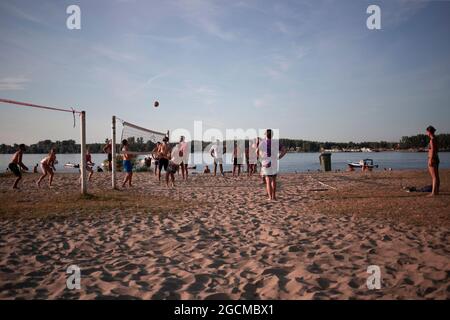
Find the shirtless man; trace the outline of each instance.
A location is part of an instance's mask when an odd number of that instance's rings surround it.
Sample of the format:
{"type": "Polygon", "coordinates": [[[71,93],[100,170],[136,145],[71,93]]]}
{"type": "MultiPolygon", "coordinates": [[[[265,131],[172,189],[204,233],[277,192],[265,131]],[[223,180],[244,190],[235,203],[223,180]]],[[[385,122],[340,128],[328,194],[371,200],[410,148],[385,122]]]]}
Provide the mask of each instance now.
{"type": "Polygon", "coordinates": [[[256,174],[257,161],[257,157],[259,141],[256,138],[253,142],[249,141],[249,145],[247,163],[248,161],[249,167],[249,173],[248,171],[249,176],[252,176],[255,172],[256,174]]]}
{"type": "Polygon", "coordinates": [[[184,165],[183,162],[183,157],[181,152],[180,152],[182,147],[183,149],[182,142],[181,140],[180,143],[173,148],[170,153],[170,158],[167,170],[166,171],[166,184],[169,189],[169,180],[173,189],[175,186],[175,174],[178,170],[180,166],[180,165],[184,165]]]}
{"type": "Polygon", "coordinates": [[[238,177],[240,174],[241,170],[242,160],[241,151],[238,145],[237,141],[234,141],[233,156],[233,177],[237,175],[238,177]]]}
{"type": "Polygon", "coordinates": [[[18,189],[18,184],[21,179],[22,179],[21,168],[26,171],[28,171],[28,168],[24,165],[22,161],[23,153],[25,152],[26,148],[24,144],[20,144],[17,150],[14,154],[12,158],[11,162],[8,167],[11,172],[16,176],[16,179],[14,183],[12,188],[14,189],[18,189]]]}
{"type": "Polygon", "coordinates": [[[189,146],[185,141],[185,137],[181,135],[179,145],[179,155],[183,160],[180,165],[183,180],[187,180],[188,178],[188,165],[189,153],[189,149],[188,151],[189,146]]]}
{"type": "Polygon", "coordinates": [[[158,151],[157,153],[159,158],[158,173],[158,180],[161,181],[161,171],[163,167],[166,172],[167,172],[168,167],[169,163],[169,159],[171,158],[171,154],[170,147],[168,143],[169,139],[168,137],[164,137],[163,141],[164,142],[159,145],[158,151]]]}
{"type": "Polygon", "coordinates": [[[430,139],[428,155],[428,167],[430,174],[432,178],[432,193],[428,196],[435,196],[439,194],[440,185],[439,168],[440,158],[439,160],[438,151],[439,151],[437,142],[435,134],[436,130],[433,126],[429,126],[426,130],[427,134],[430,139]]]}
{"type": "Polygon", "coordinates": [[[159,157],[158,153],[159,147],[161,143],[162,142],[157,142],[157,143],[153,150],[152,151],[152,157],[154,161],[154,174],[156,177],[158,172],[159,166],[159,157]]]}
{"type": "Polygon", "coordinates": [[[217,166],[219,165],[220,172],[222,176],[224,176],[223,165],[223,146],[221,142],[217,139],[215,143],[211,146],[210,150],[210,154],[211,156],[214,160],[214,176],[216,176],[217,170],[217,166]]]}
{"type": "Polygon", "coordinates": [[[122,142],[122,147],[123,167],[124,171],[126,175],[122,184],[122,188],[126,188],[125,187],[128,181],[128,183],[129,187],[132,187],[132,179],[133,171],[132,173],[133,166],[131,161],[132,157],[132,155],[127,151],[129,151],[128,142],[125,138],[122,142]]]}

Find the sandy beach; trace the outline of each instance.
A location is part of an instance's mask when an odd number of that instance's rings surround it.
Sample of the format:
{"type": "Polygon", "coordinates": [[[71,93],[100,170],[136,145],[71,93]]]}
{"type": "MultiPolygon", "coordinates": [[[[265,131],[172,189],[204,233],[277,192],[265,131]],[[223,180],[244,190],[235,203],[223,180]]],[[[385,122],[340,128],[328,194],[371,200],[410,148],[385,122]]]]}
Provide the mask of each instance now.
{"type": "Polygon", "coordinates": [[[190,176],[188,182],[182,182],[178,175],[175,189],[169,190],[149,173],[135,174],[133,189],[110,191],[110,174],[95,174],[89,186],[90,197],[80,197],[77,174],[56,174],[53,188],[49,189],[45,184],[39,190],[34,183],[38,175],[26,174],[20,191],[11,190],[12,176],[0,176],[0,299],[310,299],[450,299],[450,170],[442,170],[442,195],[431,199],[423,193],[408,193],[401,189],[405,186],[421,187],[430,183],[427,171],[361,172],[283,174],[279,176],[279,199],[275,202],[268,202],[259,177],[216,177],[201,175],[190,176]],[[81,290],[66,289],[66,268],[77,264],[81,269],[81,290]],[[369,290],[366,285],[368,265],[378,265],[381,270],[381,290],[369,290]]]}

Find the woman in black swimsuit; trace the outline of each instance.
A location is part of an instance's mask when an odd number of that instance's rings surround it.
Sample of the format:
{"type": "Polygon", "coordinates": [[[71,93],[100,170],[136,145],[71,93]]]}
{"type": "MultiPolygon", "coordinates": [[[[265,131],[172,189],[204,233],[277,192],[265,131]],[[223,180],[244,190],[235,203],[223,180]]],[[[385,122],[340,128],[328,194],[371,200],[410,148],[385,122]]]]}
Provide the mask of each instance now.
{"type": "Polygon", "coordinates": [[[428,154],[428,167],[430,174],[432,178],[432,192],[429,196],[434,196],[439,194],[440,183],[439,170],[439,164],[440,162],[438,154],[438,145],[437,140],[435,136],[435,132],[436,130],[433,126],[429,126],[426,130],[427,134],[430,139],[429,149],[428,154]]]}

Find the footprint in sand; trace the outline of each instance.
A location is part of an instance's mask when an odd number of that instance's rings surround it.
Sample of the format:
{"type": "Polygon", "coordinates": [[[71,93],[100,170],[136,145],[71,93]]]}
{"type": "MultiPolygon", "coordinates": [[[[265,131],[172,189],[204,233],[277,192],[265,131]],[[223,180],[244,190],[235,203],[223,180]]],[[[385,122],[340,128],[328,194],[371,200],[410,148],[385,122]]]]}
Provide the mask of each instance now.
{"type": "Polygon", "coordinates": [[[231,297],[228,295],[224,293],[214,293],[216,294],[212,294],[206,297],[205,296],[205,300],[231,300],[231,297]]]}
{"type": "Polygon", "coordinates": [[[308,272],[315,274],[320,274],[324,271],[320,268],[320,266],[314,262],[312,265],[307,266],[307,268],[306,268],[308,272]]]}
{"type": "Polygon", "coordinates": [[[316,280],[321,290],[325,290],[329,288],[330,284],[330,280],[329,280],[325,278],[319,278],[316,280]]]}
{"type": "Polygon", "coordinates": [[[288,250],[290,252],[296,252],[303,251],[303,249],[301,247],[293,245],[294,246],[290,246],[288,250]]]}
{"type": "Polygon", "coordinates": [[[348,284],[351,288],[356,289],[360,288],[360,287],[362,283],[362,281],[360,279],[356,278],[352,278],[348,283],[348,284]]]}
{"type": "Polygon", "coordinates": [[[270,268],[263,271],[262,275],[272,275],[277,277],[279,281],[278,283],[280,290],[287,291],[285,286],[290,280],[285,277],[289,274],[289,271],[286,270],[282,268],[270,268]]]}
{"type": "Polygon", "coordinates": [[[37,255],[36,258],[37,261],[41,263],[45,263],[49,261],[50,259],[50,257],[42,255],[37,255]]]}
{"type": "Polygon", "coordinates": [[[188,292],[193,293],[198,293],[205,289],[207,285],[211,278],[209,275],[205,274],[198,274],[200,275],[195,275],[195,282],[190,285],[189,286],[187,289],[188,292]]]}
{"type": "Polygon", "coordinates": [[[154,294],[151,299],[161,300],[162,299],[179,300],[180,296],[176,291],[181,289],[182,287],[185,283],[183,280],[176,278],[171,277],[166,279],[165,279],[160,288],[159,291],[154,294]]]}
{"type": "Polygon", "coordinates": [[[343,255],[337,254],[333,254],[334,258],[338,261],[343,261],[345,258],[343,255]]]}
{"type": "Polygon", "coordinates": [[[115,279],[112,275],[111,273],[104,271],[103,271],[100,277],[100,280],[107,282],[111,282],[115,281],[115,279]]]}
{"type": "Polygon", "coordinates": [[[244,293],[242,293],[241,298],[242,299],[255,300],[260,299],[259,296],[256,291],[259,288],[262,286],[261,282],[257,282],[256,284],[252,283],[248,283],[244,286],[243,291],[244,289],[244,293]]]}

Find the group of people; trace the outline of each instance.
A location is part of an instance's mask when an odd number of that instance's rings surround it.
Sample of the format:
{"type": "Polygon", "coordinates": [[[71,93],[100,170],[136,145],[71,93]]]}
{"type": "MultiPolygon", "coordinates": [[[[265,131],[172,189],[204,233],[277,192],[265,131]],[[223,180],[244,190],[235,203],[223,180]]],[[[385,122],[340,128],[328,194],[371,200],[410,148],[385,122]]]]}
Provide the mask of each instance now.
{"type": "MultiPolygon", "coordinates": [[[[265,134],[265,139],[255,139],[245,151],[245,155],[247,167],[247,172],[249,176],[255,174],[259,163],[261,167],[261,172],[266,188],[269,200],[276,200],[276,178],[278,171],[278,160],[282,158],[286,153],[286,149],[282,147],[273,150],[274,145],[278,147],[278,143],[272,141],[273,131],[269,128],[265,134]]],[[[152,152],[152,158],[155,166],[154,173],[161,182],[161,178],[162,168],[165,172],[165,181],[167,186],[175,187],[175,174],[181,170],[182,180],[188,180],[188,162],[190,150],[184,136],[181,136],[179,142],[173,147],[170,146],[168,137],[164,137],[163,142],[158,142],[152,152]]],[[[123,169],[125,176],[122,185],[123,189],[127,184],[132,187],[133,167],[133,159],[136,153],[130,151],[127,139],[122,141],[121,152],[123,163],[123,169]]],[[[214,166],[213,173],[216,177],[218,166],[222,176],[225,175],[223,168],[224,157],[222,141],[216,140],[209,150],[210,154],[214,160],[214,166]]],[[[240,176],[243,154],[240,150],[237,143],[235,141],[232,154],[233,160],[233,176],[240,176]]],[[[146,159],[147,166],[151,166],[151,159],[146,159]]],[[[205,167],[204,173],[210,173],[209,167],[205,167]]]]}
{"type": "MultiPolygon", "coordinates": [[[[278,147],[277,141],[272,139],[273,133],[271,129],[267,129],[263,140],[258,138],[245,150],[248,176],[257,173],[258,163],[261,167],[260,173],[264,181],[269,200],[276,200],[276,179],[278,171],[278,162],[286,153],[284,146],[278,147]]],[[[169,144],[169,138],[165,137],[162,142],[158,142],[152,152],[155,168],[154,174],[161,182],[161,172],[163,168],[166,174],[165,180],[168,187],[175,185],[175,173],[181,170],[183,180],[188,180],[188,160],[190,149],[183,136],[173,149],[169,144]]],[[[438,145],[435,134],[436,130],[432,125],[426,129],[427,134],[430,139],[428,157],[428,167],[432,180],[432,191],[430,196],[438,195],[440,187],[438,145]]],[[[22,171],[29,171],[23,162],[23,155],[26,150],[25,144],[20,144],[7,168],[16,176],[12,189],[18,189],[18,185],[22,178],[22,171]]],[[[123,163],[123,170],[126,174],[121,187],[132,186],[133,167],[132,160],[136,154],[129,150],[128,140],[123,140],[121,151],[123,163]]],[[[40,162],[42,174],[36,182],[37,186],[48,176],[48,184],[52,186],[56,162],[56,152],[53,148],[40,162]]],[[[223,163],[223,144],[218,139],[209,151],[214,160],[213,175],[217,175],[217,166],[220,172],[224,176],[223,163]]],[[[242,162],[242,153],[235,141],[233,153],[233,176],[240,175],[242,162]]],[[[102,150],[108,155],[108,168],[112,170],[112,146],[110,140],[102,150]]],[[[86,156],[86,163],[90,181],[94,172],[92,159],[88,149],[86,156]]],[[[205,168],[205,174],[210,172],[209,168],[205,168]]]]}
{"type": "MultiPolygon", "coordinates": [[[[54,179],[54,174],[56,170],[55,165],[58,163],[56,157],[56,150],[52,147],[49,152],[34,168],[33,172],[38,173],[37,167],[40,166],[41,170],[41,175],[36,182],[37,187],[39,187],[44,179],[48,176],[48,186],[51,187],[54,179]]],[[[24,144],[20,144],[17,150],[14,154],[7,168],[17,177],[13,184],[13,189],[18,189],[18,185],[22,178],[22,171],[28,171],[28,167],[24,165],[22,160],[23,154],[26,150],[26,146],[24,144]]],[[[95,164],[92,161],[92,157],[88,149],[86,155],[86,169],[89,174],[88,180],[91,181],[94,172],[93,168],[95,164]]]]}
{"type": "MultiPolygon", "coordinates": [[[[174,187],[175,183],[175,175],[180,169],[183,181],[188,179],[188,160],[189,154],[188,145],[185,140],[185,136],[181,136],[178,144],[172,148],[169,144],[169,139],[167,136],[163,138],[162,142],[158,142],[152,152],[152,156],[155,168],[154,171],[155,176],[157,176],[159,181],[161,181],[161,173],[163,168],[166,174],[165,180],[168,187],[170,186],[174,187]]],[[[128,141],[125,138],[122,142],[121,151],[123,162],[123,170],[126,174],[121,187],[132,186],[133,169],[132,160],[136,154],[129,151],[128,141]]]]}
{"type": "MultiPolygon", "coordinates": [[[[260,145],[261,140],[258,136],[253,142],[249,142],[248,146],[243,153],[236,140],[233,144],[232,159],[233,168],[232,166],[232,176],[240,176],[242,168],[244,164],[244,156],[245,158],[245,163],[247,166],[247,175],[251,176],[257,172],[258,162],[260,165],[260,156],[258,152],[260,145]]],[[[221,141],[217,140],[211,147],[209,151],[210,155],[214,159],[213,166],[214,166],[213,173],[216,177],[218,166],[222,176],[224,176],[223,165],[223,159],[224,155],[223,150],[223,145],[221,141]]],[[[209,171],[209,169],[206,165],[206,171],[209,171]]]]}

